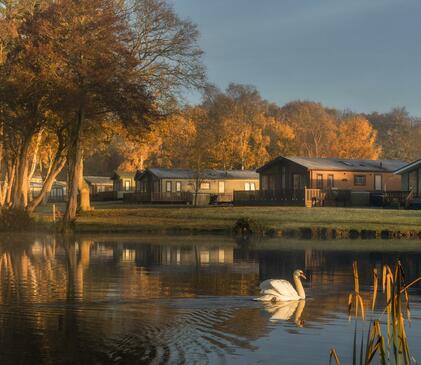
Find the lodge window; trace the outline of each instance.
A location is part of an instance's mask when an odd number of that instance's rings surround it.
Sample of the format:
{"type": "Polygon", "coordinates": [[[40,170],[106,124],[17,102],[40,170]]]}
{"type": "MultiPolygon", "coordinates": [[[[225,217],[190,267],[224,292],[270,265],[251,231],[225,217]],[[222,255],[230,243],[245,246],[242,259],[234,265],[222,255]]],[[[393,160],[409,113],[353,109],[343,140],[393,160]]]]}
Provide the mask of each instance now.
{"type": "Polygon", "coordinates": [[[142,192],[146,192],[146,184],[142,182],[140,183],[139,184],[139,191],[142,192]]]}
{"type": "Polygon", "coordinates": [[[176,183],[176,192],[181,192],[181,183],[182,182],[178,181],[176,183]]]}
{"type": "Polygon", "coordinates": [[[366,184],[366,176],[364,175],[355,175],[354,178],[354,185],[357,186],[365,186],[366,184]]]}
{"type": "Polygon", "coordinates": [[[131,185],[129,180],[124,180],[123,185],[124,183],[124,190],[126,191],[130,191],[131,185]]]}
{"type": "Polygon", "coordinates": [[[302,175],[298,174],[294,174],[292,175],[293,179],[293,190],[300,190],[304,188],[303,177],[302,175]]]}
{"type": "Polygon", "coordinates": [[[330,174],[329,176],[328,174],[328,181],[327,179],[328,188],[330,189],[334,187],[334,175],[330,174]]]}
{"type": "Polygon", "coordinates": [[[284,167],[282,167],[282,173],[281,182],[281,186],[282,190],[285,190],[286,188],[286,168],[284,167]]]}
{"type": "Polygon", "coordinates": [[[205,190],[210,190],[210,183],[208,182],[202,182],[200,185],[200,189],[205,190]]]}
{"type": "Polygon", "coordinates": [[[245,185],[245,191],[253,191],[257,190],[255,188],[255,183],[251,182],[246,182],[245,185]]]}
{"type": "Polygon", "coordinates": [[[316,179],[316,186],[318,189],[322,189],[323,187],[323,175],[321,174],[317,174],[316,179]]]}
{"type": "Polygon", "coordinates": [[[171,181],[167,181],[166,184],[166,192],[171,192],[172,190],[172,183],[171,181]]]}
{"type": "Polygon", "coordinates": [[[276,179],[275,175],[269,175],[268,185],[269,187],[268,189],[272,191],[275,191],[276,189],[276,179]]]}
{"type": "Polygon", "coordinates": [[[268,190],[268,176],[264,175],[262,175],[261,180],[262,186],[262,190],[268,190]]]}
{"type": "Polygon", "coordinates": [[[63,196],[63,191],[62,189],[54,188],[51,191],[50,196],[53,198],[62,198],[63,196]]]}

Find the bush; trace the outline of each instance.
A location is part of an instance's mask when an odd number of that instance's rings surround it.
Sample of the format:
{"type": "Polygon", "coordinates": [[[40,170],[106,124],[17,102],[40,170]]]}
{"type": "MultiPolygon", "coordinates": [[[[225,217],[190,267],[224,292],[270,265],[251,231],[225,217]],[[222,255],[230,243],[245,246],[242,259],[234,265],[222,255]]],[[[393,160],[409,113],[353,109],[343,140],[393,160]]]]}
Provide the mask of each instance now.
{"type": "Polygon", "coordinates": [[[263,235],[265,230],[263,226],[259,223],[252,219],[247,217],[245,217],[237,220],[233,228],[233,231],[235,235],[239,235],[243,237],[245,237],[253,235],[263,235]]]}
{"type": "Polygon", "coordinates": [[[24,210],[12,208],[2,208],[0,211],[0,231],[21,231],[30,229],[33,226],[34,222],[32,218],[29,213],[24,210]]]}

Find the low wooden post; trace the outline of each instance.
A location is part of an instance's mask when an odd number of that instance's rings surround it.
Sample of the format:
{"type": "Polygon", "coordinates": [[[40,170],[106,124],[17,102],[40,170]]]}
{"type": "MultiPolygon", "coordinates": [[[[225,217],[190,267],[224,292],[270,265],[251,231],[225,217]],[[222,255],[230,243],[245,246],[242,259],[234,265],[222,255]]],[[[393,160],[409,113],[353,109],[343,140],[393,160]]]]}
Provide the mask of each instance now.
{"type": "Polygon", "coordinates": [[[308,191],[307,187],[304,188],[304,193],[305,207],[309,208],[313,207],[312,206],[311,196],[309,199],[309,195],[310,195],[308,191]]]}
{"type": "Polygon", "coordinates": [[[53,217],[53,223],[57,222],[56,221],[56,207],[54,203],[52,207],[53,217]]]}

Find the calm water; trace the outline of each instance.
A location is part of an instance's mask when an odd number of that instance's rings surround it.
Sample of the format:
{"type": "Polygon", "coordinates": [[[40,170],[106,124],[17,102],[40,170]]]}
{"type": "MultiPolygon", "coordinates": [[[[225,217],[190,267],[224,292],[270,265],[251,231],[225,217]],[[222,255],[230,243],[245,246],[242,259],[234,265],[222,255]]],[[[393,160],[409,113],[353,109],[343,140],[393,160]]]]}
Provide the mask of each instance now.
{"type": "MultiPolygon", "coordinates": [[[[398,244],[363,242],[340,243],[286,242],[264,242],[245,246],[221,237],[94,237],[63,240],[49,236],[29,237],[0,237],[0,364],[7,364],[166,364],[328,364],[330,347],[335,346],[344,363],[349,362],[352,349],[354,323],[347,320],[347,295],[353,284],[351,265],[356,258],[359,262],[361,282],[365,291],[369,290],[372,268],[401,258],[409,279],[421,275],[421,244],[415,242],[398,244]],[[292,270],[302,268],[312,278],[304,284],[309,299],[304,302],[274,306],[252,301],[258,294],[257,283],[268,278],[291,278],[292,270]]],[[[408,331],[412,354],[421,360],[421,286],[412,289],[412,323],[408,331]]]]}

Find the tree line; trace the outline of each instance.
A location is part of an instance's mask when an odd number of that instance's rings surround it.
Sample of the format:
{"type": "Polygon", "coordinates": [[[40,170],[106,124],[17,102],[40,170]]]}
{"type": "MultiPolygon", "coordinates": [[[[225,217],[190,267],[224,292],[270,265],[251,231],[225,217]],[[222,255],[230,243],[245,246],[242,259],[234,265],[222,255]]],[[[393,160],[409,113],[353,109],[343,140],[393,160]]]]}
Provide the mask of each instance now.
{"type": "Polygon", "coordinates": [[[390,112],[365,114],[328,108],[316,102],[306,101],[294,101],[281,106],[264,100],[254,86],[231,84],[224,92],[212,86],[205,89],[202,102],[198,105],[181,108],[152,126],[148,132],[140,136],[135,136],[125,133],[117,133],[105,150],[95,155],[89,163],[94,162],[97,168],[91,169],[92,173],[103,174],[113,169],[130,170],[141,170],[149,166],[190,168],[247,169],[255,169],[279,155],[291,155],[309,157],[334,157],[353,159],[397,159],[405,161],[412,161],[421,157],[421,145],[417,142],[421,137],[421,124],[419,120],[410,116],[404,108],[394,108],[390,112]]]}

